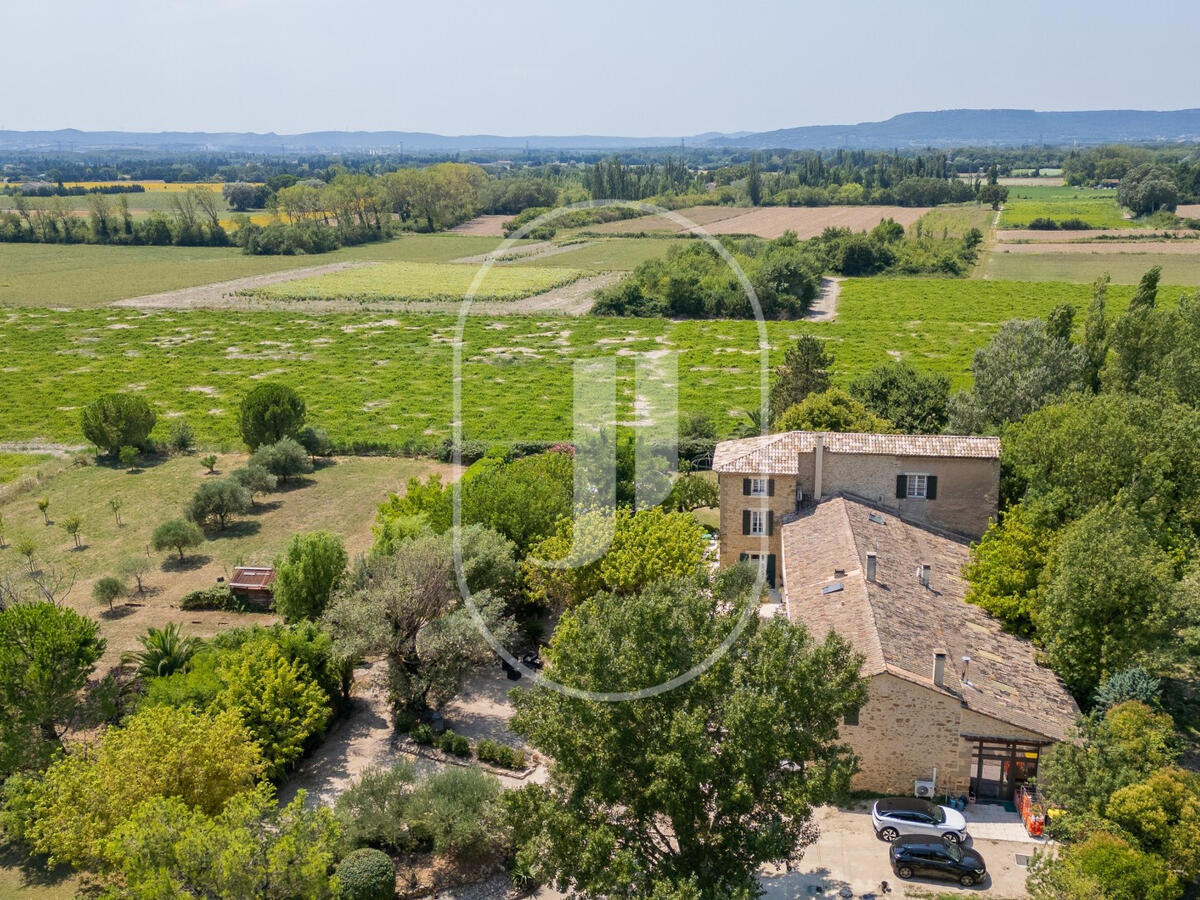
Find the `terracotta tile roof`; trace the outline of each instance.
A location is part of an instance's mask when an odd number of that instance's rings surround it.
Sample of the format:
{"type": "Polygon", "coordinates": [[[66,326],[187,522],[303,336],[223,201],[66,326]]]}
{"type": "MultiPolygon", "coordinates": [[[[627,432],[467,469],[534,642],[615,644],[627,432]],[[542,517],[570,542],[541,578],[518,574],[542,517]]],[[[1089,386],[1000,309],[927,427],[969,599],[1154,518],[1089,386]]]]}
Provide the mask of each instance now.
{"type": "Polygon", "coordinates": [[[972,710],[1056,740],[1066,739],[1079,711],[1062,681],[1048,669],[1036,664],[1033,645],[1002,630],[997,619],[964,600],[966,585],[960,574],[970,548],[965,539],[910,523],[853,497],[838,496],[824,501],[781,528],[785,603],[790,619],[803,622],[816,636],[835,629],[865,656],[864,675],[886,672],[936,690],[932,680],[933,649],[947,651],[944,686],[972,710]],[[877,553],[876,582],[866,581],[866,552],[877,553]],[[930,589],[923,587],[916,575],[918,565],[931,565],[930,589]],[[964,685],[962,657],[971,657],[964,685]]]}
{"type": "Polygon", "coordinates": [[[1000,442],[998,438],[951,435],[914,435],[794,431],[720,442],[714,451],[713,470],[717,472],[756,474],[797,474],[799,470],[799,454],[813,452],[819,434],[828,452],[924,457],[999,458],[1000,442]]]}

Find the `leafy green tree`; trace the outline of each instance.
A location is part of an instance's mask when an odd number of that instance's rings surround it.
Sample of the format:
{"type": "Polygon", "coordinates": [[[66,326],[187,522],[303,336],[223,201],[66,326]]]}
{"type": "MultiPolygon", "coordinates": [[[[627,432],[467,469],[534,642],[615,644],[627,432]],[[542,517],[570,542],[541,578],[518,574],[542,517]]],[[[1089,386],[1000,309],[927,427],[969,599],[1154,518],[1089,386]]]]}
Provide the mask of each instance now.
{"type": "Polygon", "coordinates": [[[572,457],[568,453],[552,451],[518,459],[493,467],[462,483],[462,524],[481,524],[502,534],[516,545],[518,554],[524,555],[533,544],[553,533],[559,519],[571,513],[574,501],[574,470],[572,457]]]}
{"type": "Polygon", "coordinates": [[[297,440],[313,459],[317,457],[327,457],[333,454],[333,445],[326,430],[311,426],[307,426],[298,433],[297,440]]]}
{"type": "Polygon", "coordinates": [[[801,401],[780,412],[773,425],[773,431],[811,430],[816,431],[890,433],[895,431],[893,424],[870,412],[866,406],[839,388],[830,388],[822,392],[810,394],[801,401]]]}
{"type": "Polygon", "coordinates": [[[277,477],[269,472],[260,465],[254,464],[246,467],[235,469],[229,476],[243,486],[250,493],[252,504],[256,495],[273,491],[277,485],[277,477]]]}
{"type": "Polygon", "coordinates": [[[163,629],[149,627],[146,633],[138,638],[143,650],[125,652],[121,658],[122,664],[133,664],[136,676],[147,679],[164,677],[187,670],[195,654],[203,645],[201,640],[193,636],[182,636],[179,623],[168,623],[163,629]]]}
{"type": "Polygon", "coordinates": [[[372,767],[365,770],[335,801],[335,815],[341,827],[346,844],[350,847],[370,847],[395,852],[413,849],[415,840],[405,817],[405,809],[416,779],[416,774],[412,764],[403,760],[388,768],[372,767]]]}
{"type": "Polygon", "coordinates": [[[698,473],[685,471],[675,480],[668,496],[661,505],[667,510],[679,512],[691,512],[697,509],[709,507],[714,508],[719,504],[719,491],[715,482],[698,473]]]}
{"type": "Polygon", "coordinates": [[[1108,817],[1132,836],[1142,849],[1163,858],[1183,883],[1194,883],[1200,876],[1200,778],[1194,773],[1178,768],[1166,768],[1156,772],[1144,781],[1120,789],[1113,794],[1108,805],[1108,817]]]}
{"type": "Polygon", "coordinates": [[[410,477],[403,494],[392,493],[378,508],[373,532],[375,536],[374,553],[389,555],[404,541],[430,532],[441,533],[450,527],[452,515],[451,492],[442,482],[441,473],[430,473],[424,484],[417,476],[410,477]]]}
{"type": "Polygon", "coordinates": [[[137,394],[112,393],[101,396],[86,406],[81,414],[81,426],[86,439],[111,456],[116,456],[123,446],[144,447],[156,422],[155,414],[145,399],[137,394]]]}
{"type": "Polygon", "coordinates": [[[865,376],[851,384],[849,393],[863,403],[870,412],[891,423],[902,433],[932,434],[941,432],[947,424],[950,391],[949,380],[943,375],[924,375],[906,362],[894,361],[876,367],[865,376]]]}
{"type": "Polygon", "coordinates": [[[118,458],[121,466],[126,469],[132,469],[136,467],[139,459],[139,452],[137,448],[133,446],[122,446],[118,452],[118,458]]]}
{"type": "Polygon", "coordinates": [[[172,425],[170,437],[170,448],[179,453],[187,453],[195,447],[195,433],[186,419],[177,419],[172,425]]]}
{"type": "Polygon", "coordinates": [[[1167,714],[1158,712],[1138,701],[1127,701],[1111,708],[1102,715],[1082,720],[1080,741],[1057,744],[1054,754],[1046,761],[1041,781],[1048,798],[1064,807],[1073,815],[1107,816],[1110,798],[1121,789],[1145,780],[1156,771],[1173,765],[1178,756],[1173,720],[1167,714]]]}
{"type": "Polygon", "coordinates": [[[1141,519],[1123,506],[1099,506],[1065,528],[1051,557],[1046,588],[1042,595],[1036,620],[1039,635],[1054,668],[1080,695],[1091,695],[1104,677],[1136,663],[1164,664],[1183,650],[1176,637],[1181,628],[1196,621],[1197,610],[1187,609],[1177,588],[1173,560],[1159,547],[1141,519]]]}
{"type": "Polygon", "coordinates": [[[72,537],[76,549],[81,549],[80,535],[82,527],[82,520],[80,516],[72,514],[63,519],[60,525],[67,534],[72,537]]]}
{"type": "MultiPolygon", "coordinates": [[[[388,682],[398,712],[417,713],[446,702],[458,693],[466,676],[480,666],[496,658],[459,594],[449,536],[426,536],[400,543],[393,555],[372,557],[359,563],[351,572],[346,584],[324,615],[324,623],[333,635],[339,655],[355,659],[372,654],[385,654],[388,662],[388,682]]],[[[512,569],[511,544],[486,540],[487,531],[479,527],[463,529],[461,541],[464,574],[472,590],[475,609],[494,637],[504,643],[514,632],[514,623],[504,614],[503,603],[493,592],[504,589],[501,578],[512,569]]]]}
{"type": "Polygon", "coordinates": [[[1096,279],[1093,285],[1093,296],[1089,305],[1087,318],[1085,323],[1083,347],[1086,361],[1084,379],[1086,388],[1094,393],[1100,391],[1101,375],[1109,352],[1109,322],[1107,316],[1107,295],[1112,276],[1106,273],[1096,279]]]}
{"type": "Polygon", "coordinates": [[[25,559],[27,568],[32,575],[34,570],[34,561],[37,550],[37,543],[31,538],[19,538],[14,544],[14,548],[20,556],[25,559]]]}
{"type": "Polygon", "coordinates": [[[278,383],[265,382],[255,387],[243,400],[240,409],[240,427],[243,440],[252,451],[263,445],[276,443],[286,437],[294,437],[304,424],[306,413],[305,403],[292,388],[278,383]]]}
{"type": "Polygon", "coordinates": [[[573,605],[602,591],[630,594],[638,592],[654,581],[694,576],[701,571],[705,560],[705,539],[703,529],[690,514],[654,508],[634,512],[619,506],[613,513],[598,511],[560,520],[555,534],[535,545],[520,566],[529,598],[557,608],[573,605]]]}
{"type": "Polygon", "coordinates": [[[762,181],[761,170],[757,160],[757,155],[751,159],[747,181],[747,195],[752,206],[760,206],[762,199],[762,181]]]}
{"type": "Polygon", "coordinates": [[[102,868],[105,841],[144,801],[156,797],[177,797],[187,806],[215,816],[232,796],[251,788],[263,771],[261,752],[234,711],[200,714],[157,704],[138,711],[120,726],[107,728],[91,753],[64,756],[52,764],[34,790],[31,803],[32,817],[25,836],[35,851],[47,855],[52,863],[65,862],[79,868],[102,868]]]}
{"type": "Polygon", "coordinates": [[[314,737],[322,733],[331,716],[326,696],[307,667],[298,660],[287,659],[278,643],[266,638],[251,640],[218,662],[217,675],[226,685],[216,699],[216,706],[235,711],[262,750],[266,777],[276,778],[288,771],[314,737]]]}
{"type": "Polygon", "coordinates": [[[123,523],[120,515],[120,511],[123,507],[123,500],[119,497],[113,497],[108,500],[108,505],[114,516],[115,522],[118,527],[123,527],[123,523]]]}
{"type": "Polygon", "coordinates": [[[96,623],[63,606],[48,602],[17,603],[0,610],[0,774],[38,766],[60,743],[62,733],[73,721],[80,704],[80,693],[106,645],[96,623]]]}
{"type": "MultiPolygon", "coordinates": [[[[778,618],[765,622],[751,612],[738,642],[700,675],[674,689],[631,702],[613,703],[584,699],[538,687],[515,693],[512,727],[552,760],[550,781],[508,793],[504,798],[514,830],[517,865],[537,878],[586,895],[623,894],[725,898],[758,896],[757,871],[762,864],[787,860],[816,838],[810,810],[845,792],[856,763],[837,737],[841,718],[858,710],[867,698],[857,656],[832,632],[819,644],[801,627],[778,618]]],[[[647,689],[689,671],[716,650],[743,614],[757,605],[750,574],[739,567],[722,572],[712,590],[702,580],[659,584],[638,595],[593,597],[565,612],[546,653],[548,677],[578,689],[603,692],[647,689]]]]}
{"type": "Polygon", "coordinates": [[[835,360],[824,348],[824,342],[809,334],[804,334],[786,351],[783,364],[775,370],[770,396],[770,410],[782,411],[806,398],[809,394],[825,392],[831,385],[829,370],[835,360]]]}
{"type": "Polygon", "coordinates": [[[193,807],[178,797],[156,796],[137,806],[128,819],[120,823],[103,843],[105,869],[118,874],[121,886],[133,896],[256,897],[265,900],[289,900],[300,897],[318,900],[340,896],[331,873],[338,851],[339,833],[330,811],[321,806],[306,810],[303,789],[291,802],[280,808],[269,784],[231,796],[222,808],[212,813],[193,807]],[[170,886],[170,894],[162,894],[164,886],[170,886]]]}
{"type": "Polygon", "coordinates": [[[973,382],[970,392],[960,392],[951,397],[949,427],[955,433],[975,433],[994,432],[1067,394],[1083,387],[1087,360],[1083,349],[1050,333],[1042,319],[1007,321],[988,344],[975,353],[971,367],[973,382]]]}
{"type": "Polygon", "coordinates": [[[199,462],[209,474],[215,474],[218,459],[217,455],[213,454],[209,454],[200,458],[199,462]]]}
{"type": "Polygon", "coordinates": [[[151,559],[144,555],[138,554],[122,559],[118,566],[118,573],[127,579],[133,579],[136,584],[136,588],[139,595],[145,592],[144,581],[145,577],[152,567],[151,559]]]}
{"type": "Polygon", "coordinates": [[[1175,211],[1179,201],[1178,187],[1173,173],[1169,168],[1153,163],[1146,163],[1132,169],[1122,177],[1117,190],[1117,198],[1119,203],[1127,207],[1138,216],[1150,215],[1160,210],[1175,211]]]}
{"type": "Polygon", "coordinates": [[[260,468],[277,477],[279,481],[285,483],[291,478],[312,472],[314,467],[311,459],[302,446],[292,438],[286,437],[274,443],[260,446],[251,457],[248,468],[260,468]]]}
{"type": "Polygon", "coordinates": [[[276,579],[273,586],[273,591],[276,608],[286,622],[320,618],[345,571],[349,559],[342,540],[329,532],[317,531],[293,536],[283,558],[276,561],[276,579]]]}
{"type": "Polygon", "coordinates": [[[419,843],[430,845],[435,853],[448,856],[465,863],[497,857],[507,844],[507,835],[499,802],[502,788],[498,779],[478,768],[449,767],[418,782],[408,797],[404,807],[404,815],[412,834],[419,843]]]}
{"type": "Polygon", "coordinates": [[[99,579],[93,586],[92,596],[97,602],[106,603],[111,611],[115,601],[126,595],[126,585],[121,579],[111,576],[106,576],[99,579]]]}
{"type": "Polygon", "coordinates": [[[1037,853],[1030,867],[1027,887],[1033,900],[1155,900],[1176,900],[1184,894],[1178,879],[1162,859],[1139,850],[1122,837],[1100,831],[1080,843],[1066,846],[1056,855],[1037,853]]]}
{"type": "Polygon", "coordinates": [[[204,541],[204,536],[199,526],[192,522],[182,519],[176,519],[163,523],[155,528],[151,538],[152,547],[157,551],[174,550],[178,553],[181,563],[185,558],[184,550],[193,549],[202,545],[204,541]]]}
{"type": "Polygon", "coordinates": [[[234,515],[247,512],[251,506],[250,493],[246,488],[231,478],[223,478],[215,481],[204,481],[199,487],[191,500],[185,508],[185,516],[199,526],[214,521],[221,530],[225,529],[234,515]]]}
{"type": "Polygon", "coordinates": [[[1053,540],[1053,533],[1025,503],[1009,507],[1000,522],[992,522],[979,542],[972,546],[970,560],[963,571],[969,585],[964,599],[980,606],[1001,620],[1008,630],[1024,636],[1032,636],[1043,588],[1041,578],[1053,540]]]}
{"type": "Polygon", "coordinates": [[[48,526],[51,524],[48,515],[48,511],[50,504],[50,499],[43,496],[36,501],[37,508],[42,514],[44,518],[44,524],[48,526]]]}
{"type": "Polygon", "coordinates": [[[1008,473],[1007,488],[1011,496],[1036,498],[1048,514],[1068,521],[1115,498],[1124,505],[1139,511],[1145,519],[1173,530],[1183,526],[1194,530],[1200,527],[1200,455],[1195,454],[1195,435],[1200,432],[1200,414],[1187,406],[1132,396],[1104,394],[1056,404],[1033,413],[1005,433],[1002,456],[1008,473]]]}

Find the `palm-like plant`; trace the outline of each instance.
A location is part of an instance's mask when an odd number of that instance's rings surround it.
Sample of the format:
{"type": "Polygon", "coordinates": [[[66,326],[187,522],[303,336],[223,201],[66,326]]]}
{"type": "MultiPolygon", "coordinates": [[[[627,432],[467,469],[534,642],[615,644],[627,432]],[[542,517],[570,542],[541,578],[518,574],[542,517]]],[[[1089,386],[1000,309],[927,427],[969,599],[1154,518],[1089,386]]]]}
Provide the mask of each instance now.
{"type": "Polygon", "coordinates": [[[737,431],[738,437],[749,437],[763,434],[763,418],[761,408],[756,408],[743,411],[744,420],[739,425],[737,431]]]}
{"type": "Polygon", "coordinates": [[[202,644],[201,640],[193,636],[181,636],[179,623],[170,623],[162,629],[151,627],[139,640],[144,650],[122,654],[122,663],[136,665],[136,675],[146,678],[165,676],[188,669],[193,656],[202,644]]]}

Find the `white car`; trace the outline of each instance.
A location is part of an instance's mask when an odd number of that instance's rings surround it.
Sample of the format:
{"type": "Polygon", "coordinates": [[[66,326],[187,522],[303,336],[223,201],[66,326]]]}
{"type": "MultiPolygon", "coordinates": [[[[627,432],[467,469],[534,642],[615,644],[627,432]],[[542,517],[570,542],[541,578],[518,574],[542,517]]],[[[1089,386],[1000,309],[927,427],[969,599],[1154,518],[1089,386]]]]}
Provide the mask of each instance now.
{"type": "Polygon", "coordinates": [[[967,839],[966,820],[957,810],[915,798],[885,798],[876,802],[872,809],[872,821],[877,837],[890,843],[902,835],[933,835],[955,843],[961,843],[967,839]]]}

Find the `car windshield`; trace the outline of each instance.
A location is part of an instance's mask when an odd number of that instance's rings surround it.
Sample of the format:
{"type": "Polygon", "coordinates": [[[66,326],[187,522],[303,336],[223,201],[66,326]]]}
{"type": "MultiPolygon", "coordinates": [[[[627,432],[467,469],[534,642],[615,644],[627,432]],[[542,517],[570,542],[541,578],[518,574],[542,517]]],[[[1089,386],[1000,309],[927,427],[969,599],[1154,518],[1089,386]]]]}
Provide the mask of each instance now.
{"type": "Polygon", "coordinates": [[[956,862],[961,862],[963,857],[962,851],[957,844],[947,843],[944,849],[949,858],[956,862]]]}
{"type": "Polygon", "coordinates": [[[944,824],[946,820],[945,808],[934,805],[929,810],[929,814],[932,818],[935,824],[944,824]]]}

